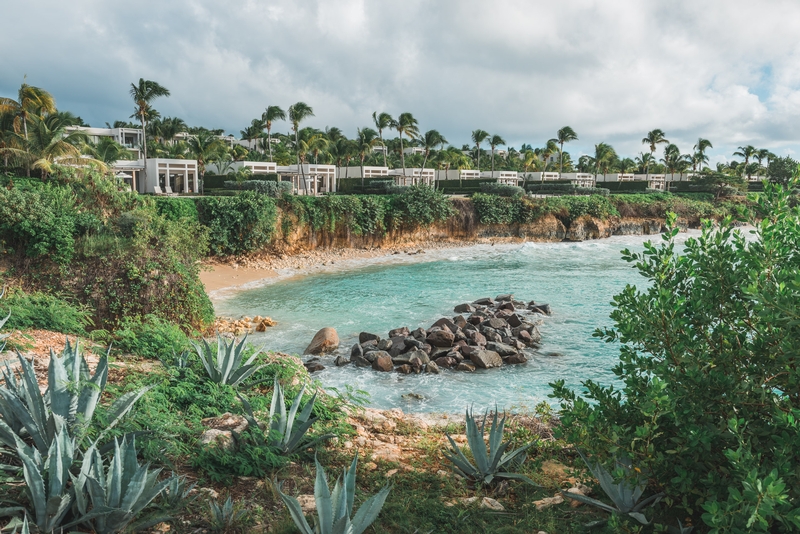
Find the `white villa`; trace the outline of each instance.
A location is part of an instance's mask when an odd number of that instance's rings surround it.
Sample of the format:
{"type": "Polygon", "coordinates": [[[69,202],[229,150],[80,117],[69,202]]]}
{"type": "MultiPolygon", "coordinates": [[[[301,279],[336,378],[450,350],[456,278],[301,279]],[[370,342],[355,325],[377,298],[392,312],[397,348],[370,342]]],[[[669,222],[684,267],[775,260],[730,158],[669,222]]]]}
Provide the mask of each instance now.
{"type": "Polygon", "coordinates": [[[469,180],[476,180],[480,179],[481,175],[480,171],[472,169],[451,169],[446,171],[444,180],[462,180],[460,181],[469,180]]]}
{"type": "Polygon", "coordinates": [[[406,155],[412,155],[416,154],[423,155],[425,154],[425,148],[423,147],[407,147],[403,149],[403,153],[406,155]]]}
{"type": "Polygon", "coordinates": [[[148,158],[146,164],[146,174],[144,182],[139,184],[139,191],[143,193],[169,194],[188,193],[199,193],[199,179],[197,161],[193,160],[153,158],[148,158]]]}
{"type": "Polygon", "coordinates": [[[498,183],[508,185],[517,185],[522,179],[516,171],[497,171],[484,171],[480,173],[480,178],[496,179],[498,183]]]}
{"type": "MultiPolygon", "coordinates": [[[[388,167],[378,166],[363,166],[363,178],[372,178],[389,177],[389,171],[388,167]]],[[[358,166],[349,166],[345,167],[337,167],[338,178],[362,178],[362,167],[358,166]]]]}
{"type": "Polygon", "coordinates": [[[404,174],[403,169],[392,169],[388,171],[388,176],[393,176],[396,185],[413,185],[422,184],[431,185],[435,179],[435,170],[432,168],[406,168],[404,174]]]}
{"type": "Polygon", "coordinates": [[[252,174],[277,174],[277,164],[273,162],[247,161],[234,161],[232,162],[228,162],[226,166],[215,162],[206,165],[206,173],[213,174],[222,174],[220,169],[224,169],[226,174],[231,171],[236,172],[242,168],[246,168],[250,170],[252,174]]]}
{"type": "Polygon", "coordinates": [[[72,126],[65,128],[69,131],[80,131],[86,134],[92,143],[97,143],[101,137],[109,137],[133,153],[134,159],[138,159],[142,157],[140,147],[142,143],[142,130],[130,128],[97,128],[77,126],[72,126]]]}
{"type": "Polygon", "coordinates": [[[316,195],[326,193],[332,193],[337,191],[336,167],[334,165],[312,164],[305,164],[301,165],[277,166],[277,172],[279,175],[279,179],[287,178],[293,183],[293,193],[300,195],[316,195]]]}
{"type": "Polygon", "coordinates": [[[561,173],[561,180],[569,180],[572,185],[579,187],[584,187],[588,188],[595,187],[596,178],[594,174],[588,173],[561,173]]]}

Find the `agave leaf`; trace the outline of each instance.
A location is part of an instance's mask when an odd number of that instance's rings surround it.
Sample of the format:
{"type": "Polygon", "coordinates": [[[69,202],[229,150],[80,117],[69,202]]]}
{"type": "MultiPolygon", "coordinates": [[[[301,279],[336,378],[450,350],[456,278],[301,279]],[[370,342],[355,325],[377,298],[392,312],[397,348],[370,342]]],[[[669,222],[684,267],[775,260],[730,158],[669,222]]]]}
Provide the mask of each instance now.
{"type": "Polygon", "coordinates": [[[315,534],[314,530],[309,525],[303,513],[300,505],[296,498],[288,496],[281,491],[282,484],[274,482],[272,483],[277,490],[281,499],[284,503],[289,511],[292,518],[296,526],[300,529],[302,534],[315,534]]]}
{"type": "Polygon", "coordinates": [[[489,446],[492,456],[502,456],[497,452],[501,445],[504,432],[504,427],[506,419],[505,413],[499,424],[498,423],[498,412],[496,406],[490,431],[489,446]]]}
{"type": "Polygon", "coordinates": [[[228,382],[232,387],[237,387],[245,380],[250,377],[250,376],[264,367],[264,365],[246,365],[239,368],[230,378],[228,382]]]}
{"type": "Polygon", "coordinates": [[[301,424],[291,435],[285,435],[281,438],[281,442],[280,446],[284,454],[292,454],[302,439],[309,428],[316,422],[316,418],[301,424]]]}
{"type": "Polygon", "coordinates": [[[445,452],[446,457],[451,460],[458,470],[462,474],[468,478],[477,478],[478,470],[466,457],[450,435],[446,435],[451,444],[452,450],[456,454],[445,452]]]}
{"type": "Polygon", "coordinates": [[[107,382],[108,372],[108,353],[100,358],[93,377],[89,381],[87,385],[81,388],[77,404],[77,413],[80,414],[84,421],[91,421],[98,403],[101,394],[105,388],[107,382]]]}
{"type": "Polygon", "coordinates": [[[331,530],[331,534],[353,534],[354,532],[353,526],[348,515],[338,517],[332,526],[331,530]]]}
{"type": "Polygon", "coordinates": [[[519,480],[527,483],[535,487],[542,487],[537,484],[531,479],[525,475],[520,473],[503,472],[499,472],[496,474],[496,478],[503,479],[510,479],[519,480]]]}
{"type": "Polygon", "coordinates": [[[628,512],[628,515],[635,519],[639,522],[644,525],[649,525],[651,521],[647,520],[647,519],[644,515],[644,514],[637,512],[628,512]]]}
{"type": "Polygon", "coordinates": [[[289,411],[286,421],[285,431],[284,438],[284,442],[288,440],[292,433],[292,428],[294,424],[296,414],[302,399],[302,396],[305,390],[305,386],[303,386],[298,394],[295,398],[289,411]]]}
{"type": "Polygon", "coordinates": [[[561,491],[561,494],[566,497],[575,500],[591,505],[609,512],[614,513],[619,511],[618,509],[603,502],[581,494],[572,493],[563,491],[561,491]]]}
{"type": "Polygon", "coordinates": [[[346,468],[342,476],[338,477],[331,495],[332,511],[334,521],[334,525],[340,518],[349,516],[346,507],[347,499],[345,483],[343,485],[343,480],[346,476],[346,468]]]}
{"type": "Polygon", "coordinates": [[[653,505],[657,503],[664,497],[665,493],[661,492],[653,495],[635,505],[632,510],[632,512],[638,512],[643,509],[650,505],[653,505]]]}
{"type": "Polygon", "coordinates": [[[466,419],[466,435],[469,446],[474,458],[477,469],[480,473],[487,473],[489,469],[488,455],[484,438],[483,426],[479,428],[470,410],[467,410],[466,419]]]}
{"type": "Polygon", "coordinates": [[[116,400],[109,409],[108,414],[108,421],[103,430],[96,439],[94,443],[99,443],[109,430],[115,426],[132,408],[136,401],[142,397],[146,392],[150,390],[152,386],[148,386],[137,390],[129,392],[123,395],[116,400]]]}
{"type": "MultiPolygon", "coordinates": [[[[56,355],[52,349],[50,349],[50,362],[48,368],[48,384],[47,393],[49,394],[50,408],[52,412],[59,415],[69,422],[70,419],[70,409],[72,400],[72,396],[69,390],[71,382],[64,364],[64,360],[56,355]]],[[[69,347],[64,350],[68,350],[69,347]]]]}
{"type": "Polygon", "coordinates": [[[386,485],[376,494],[363,503],[354,517],[352,522],[353,526],[353,534],[361,534],[375,521],[391,489],[390,485],[386,485]]]}
{"type": "Polygon", "coordinates": [[[346,471],[344,479],[344,487],[346,491],[347,503],[346,501],[347,515],[352,515],[353,505],[354,501],[356,473],[358,458],[358,454],[356,454],[351,464],[350,468],[346,471]]]}
{"type": "Polygon", "coordinates": [[[333,515],[331,503],[331,496],[326,475],[323,469],[315,456],[316,472],[316,477],[314,491],[315,499],[319,521],[319,527],[322,532],[329,532],[333,523],[333,515]]]}
{"type": "Polygon", "coordinates": [[[33,455],[29,454],[30,450],[21,440],[18,440],[16,452],[18,457],[23,462],[23,472],[27,487],[30,493],[35,515],[35,523],[40,527],[45,527],[47,518],[46,509],[47,496],[45,490],[44,477],[40,471],[36,456],[39,454],[34,450],[33,455]]]}

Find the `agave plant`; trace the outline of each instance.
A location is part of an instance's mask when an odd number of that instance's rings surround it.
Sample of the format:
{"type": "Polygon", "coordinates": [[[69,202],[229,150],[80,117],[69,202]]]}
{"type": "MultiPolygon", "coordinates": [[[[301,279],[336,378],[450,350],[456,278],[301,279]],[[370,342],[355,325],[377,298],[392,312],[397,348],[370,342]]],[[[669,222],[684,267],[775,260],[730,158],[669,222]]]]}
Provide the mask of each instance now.
{"type": "Polygon", "coordinates": [[[233,505],[231,496],[230,495],[221,507],[216,501],[209,501],[211,530],[217,532],[223,532],[227,531],[236,525],[246,514],[245,510],[235,511],[233,505]]]}
{"type": "Polygon", "coordinates": [[[318,417],[311,417],[316,398],[316,392],[299,414],[297,414],[305,389],[304,385],[293,402],[288,413],[286,412],[284,392],[276,376],[274,383],[274,389],[271,403],[269,432],[265,438],[259,433],[262,425],[256,420],[251,405],[245,397],[238,395],[245,410],[245,416],[252,436],[259,440],[259,445],[273,448],[279,453],[286,456],[313,446],[322,441],[332,438],[335,434],[327,434],[313,438],[306,435],[306,434],[318,417]]]}
{"type": "Polygon", "coordinates": [[[192,343],[206,370],[210,379],[215,383],[229,385],[235,387],[264,366],[252,363],[261,351],[256,351],[248,360],[243,362],[243,356],[247,335],[237,344],[235,339],[228,343],[218,333],[217,338],[218,344],[216,355],[207,341],[203,338],[202,343],[192,343]]]}
{"type": "Polygon", "coordinates": [[[186,476],[178,476],[173,473],[165,490],[161,495],[161,501],[167,509],[174,510],[186,507],[197,498],[197,494],[193,491],[196,485],[196,483],[188,484],[186,476]]]}
{"type": "MultiPolygon", "coordinates": [[[[9,334],[0,334],[0,352],[4,351],[5,345],[5,339],[6,339],[11,335],[9,334]]],[[[0,327],[1,329],[10,318],[11,315],[9,311],[8,316],[0,321],[0,327]]],[[[2,297],[2,293],[0,293],[0,298],[2,297]]]]}
{"type": "MultiPolygon", "coordinates": [[[[169,487],[174,482],[174,476],[162,481],[158,481],[160,469],[150,470],[148,464],[138,465],[134,439],[123,438],[114,442],[114,455],[106,471],[101,455],[95,447],[91,447],[86,453],[79,475],[72,478],[75,489],[75,508],[81,523],[89,527],[98,534],[110,534],[120,532],[127,528],[151,502],[169,487]]],[[[136,525],[134,529],[140,529],[165,520],[165,517],[152,517],[136,525]]]]}
{"type": "Polygon", "coordinates": [[[295,524],[302,534],[361,534],[375,521],[391,489],[387,484],[379,492],[368,499],[351,520],[354,498],[356,470],[358,456],[337,480],[332,493],[330,492],[326,475],[322,467],[315,457],[316,477],[314,493],[317,511],[313,530],[309,525],[296,498],[285,495],[281,490],[281,484],[275,484],[279,495],[287,507],[295,524]]]}
{"type": "Polygon", "coordinates": [[[525,452],[532,444],[527,445],[506,453],[509,443],[502,443],[503,437],[506,415],[498,422],[497,410],[495,410],[489,432],[489,448],[487,449],[485,438],[485,429],[488,413],[484,414],[483,420],[479,426],[471,410],[467,408],[466,415],[466,435],[469,447],[475,462],[475,466],[470,462],[452,438],[447,435],[453,450],[444,452],[445,457],[452,463],[455,472],[481,485],[490,485],[497,480],[510,479],[521,480],[532,485],[536,485],[532,480],[523,474],[512,472],[511,469],[517,469],[525,460],[527,456],[525,452]]]}
{"type": "MultiPolygon", "coordinates": [[[[73,346],[68,340],[60,358],[51,350],[48,372],[48,386],[43,395],[40,391],[32,363],[18,353],[21,370],[19,377],[6,365],[3,375],[5,385],[0,387],[0,443],[15,448],[17,438],[30,438],[41,456],[46,456],[57,433],[63,428],[79,444],[83,442],[92,423],[94,415],[108,378],[108,353],[100,358],[94,375],[90,374],[88,365],[77,344],[73,346]]],[[[108,420],[95,439],[95,443],[99,442],[127,413],[148,388],[143,388],[126,394],[114,402],[108,411],[108,420]]]]}
{"type": "Polygon", "coordinates": [[[590,462],[582,452],[578,451],[603,490],[612,502],[613,506],[580,494],[561,491],[564,496],[596,507],[612,513],[626,514],[635,519],[642,524],[647,526],[650,522],[642,512],[646,507],[656,504],[665,494],[659,493],[640,501],[647,484],[646,479],[633,469],[630,462],[627,458],[619,456],[615,458],[615,464],[625,472],[621,480],[615,482],[614,477],[607,469],[597,462],[590,462]]]}

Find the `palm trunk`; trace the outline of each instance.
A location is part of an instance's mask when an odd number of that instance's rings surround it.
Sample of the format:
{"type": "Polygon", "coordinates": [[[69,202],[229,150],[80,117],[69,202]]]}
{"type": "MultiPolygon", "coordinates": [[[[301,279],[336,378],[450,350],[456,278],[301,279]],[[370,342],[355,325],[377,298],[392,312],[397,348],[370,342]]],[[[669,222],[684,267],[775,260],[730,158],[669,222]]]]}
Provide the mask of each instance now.
{"type": "Polygon", "coordinates": [[[477,169],[479,172],[480,174],[480,145],[476,143],[477,163],[477,169]]]}
{"type": "Polygon", "coordinates": [[[492,180],[494,177],[494,148],[492,148],[491,153],[491,174],[492,180]]]}
{"type": "Polygon", "coordinates": [[[559,180],[563,179],[562,178],[563,168],[563,142],[561,143],[560,152],[559,175],[559,180]]]}
{"type": "Polygon", "coordinates": [[[383,130],[379,129],[379,136],[381,141],[384,164],[384,167],[388,167],[387,160],[387,152],[385,144],[382,137],[382,131],[383,130]]]}
{"type": "Polygon", "coordinates": [[[405,167],[404,154],[402,137],[402,133],[403,132],[399,131],[400,149],[401,160],[401,164],[403,171],[403,176],[405,182],[405,175],[406,169],[405,167]]]}
{"type": "Polygon", "coordinates": [[[296,150],[296,159],[298,167],[301,173],[301,178],[303,185],[303,191],[308,194],[305,178],[303,166],[301,164],[300,152],[299,143],[298,129],[299,128],[295,127],[295,134],[296,142],[295,146],[296,150]]]}

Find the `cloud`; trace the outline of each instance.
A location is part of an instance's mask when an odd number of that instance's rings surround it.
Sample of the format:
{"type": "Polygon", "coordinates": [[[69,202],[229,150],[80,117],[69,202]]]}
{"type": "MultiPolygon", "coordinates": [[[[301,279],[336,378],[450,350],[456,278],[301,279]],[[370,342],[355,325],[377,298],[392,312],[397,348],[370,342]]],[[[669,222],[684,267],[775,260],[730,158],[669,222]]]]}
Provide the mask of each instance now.
{"type": "Polygon", "coordinates": [[[76,0],[72,2],[34,1],[8,6],[0,27],[0,44],[7,52],[0,76],[0,94],[13,94],[27,72],[29,83],[50,89],[61,106],[98,125],[130,116],[129,84],[141,77],[155,80],[171,90],[172,96],[154,103],[163,115],[179,115],[187,121],[237,133],[268,106],[306,101],[316,112],[307,124],[319,127],[337,125],[349,134],[370,123],[372,111],[413,112],[423,130],[437,128],[457,146],[466,142],[475,127],[503,135],[512,144],[542,145],[559,127],[570,124],[581,137],[568,148],[575,154],[591,152],[596,142],[612,142],[619,153],[633,156],[644,148],[639,142],[649,129],[660,128],[687,153],[700,135],[714,141],[716,158],[728,157],[738,145],[753,144],[779,153],[796,152],[800,135],[800,3],[772,0],[755,3],[741,0],[574,1],[550,3],[505,0],[488,3],[469,0],[382,2],[365,0],[273,1],[244,0],[231,5],[207,0],[143,1],[126,4],[96,0],[76,0]]]}

